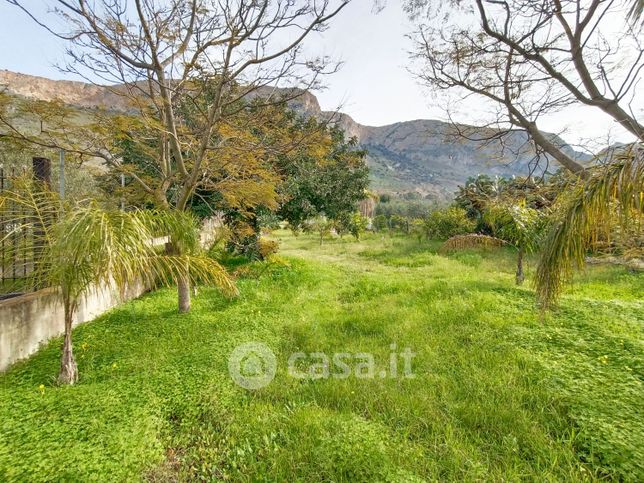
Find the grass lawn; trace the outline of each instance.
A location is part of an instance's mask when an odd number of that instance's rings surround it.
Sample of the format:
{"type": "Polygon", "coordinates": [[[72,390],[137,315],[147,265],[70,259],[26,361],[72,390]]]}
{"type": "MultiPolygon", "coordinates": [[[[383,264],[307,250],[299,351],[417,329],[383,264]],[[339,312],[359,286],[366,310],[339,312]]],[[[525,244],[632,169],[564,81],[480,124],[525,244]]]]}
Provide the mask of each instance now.
{"type": "Polygon", "coordinates": [[[281,231],[282,253],[289,265],[243,266],[239,298],[228,301],[211,289],[202,289],[191,314],[177,315],[175,292],[164,289],[127,304],[76,330],[74,338],[81,379],[75,387],[56,387],[60,339],[0,377],[0,481],[80,480],[385,481],[463,480],[548,481],[602,479],[644,481],[644,349],[642,341],[644,276],[615,267],[592,267],[567,293],[558,312],[541,320],[529,287],[515,288],[512,251],[468,251],[445,257],[435,254],[437,244],[372,235],[362,242],[335,240],[320,246],[314,236],[293,237],[281,231]],[[286,372],[289,354],[296,353],[372,353],[378,366],[376,378],[295,379],[286,372]],[[279,366],[274,381],[264,389],[249,391],[235,385],[228,373],[228,356],[238,343],[261,340],[275,352],[279,366]],[[391,344],[414,351],[413,378],[379,377],[380,370],[389,367],[391,344]]]}

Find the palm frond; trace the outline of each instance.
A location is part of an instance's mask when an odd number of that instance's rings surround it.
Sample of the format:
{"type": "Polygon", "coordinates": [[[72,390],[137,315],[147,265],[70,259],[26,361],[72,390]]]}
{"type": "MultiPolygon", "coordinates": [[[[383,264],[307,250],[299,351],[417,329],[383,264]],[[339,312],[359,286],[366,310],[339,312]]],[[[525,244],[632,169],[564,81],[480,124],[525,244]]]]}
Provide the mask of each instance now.
{"type": "Polygon", "coordinates": [[[152,233],[144,222],[137,216],[137,212],[127,212],[103,209],[92,202],[89,206],[78,208],[66,214],[56,226],[51,247],[49,280],[52,285],[65,287],[69,290],[72,297],[78,297],[92,285],[110,283],[122,288],[147,274],[147,259],[154,253],[149,241],[152,237],[152,233]]]}
{"type": "Polygon", "coordinates": [[[199,225],[196,217],[192,213],[180,211],[148,210],[139,210],[136,215],[142,222],[146,224],[155,237],[167,237],[175,246],[176,252],[184,254],[194,254],[200,251],[199,225]]]}
{"type": "Polygon", "coordinates": [[[157,255],[148,259],[148,273],[152,274],[151,282],[163,285],[176,285],[180,278],[189,280],[191,286],[201,284],[218,288],[227,296],[234,296],[239,293],[233,280],[222,266],[210,257],[203,255],[157,255]]]}
{"type": "Polygon", "coordinates": [[[644,0],[629,0],[632,2],[632,6],[630,8],[628,14],[628,18],[634,23],[638,23],[641,19],[644,24],[644,17],[643,19],[644,9],[644,0]]]}
{"type": "Polygon", "coordinates": [[[627,227],[644,212],[644,150],[640,145],[618,156],[613,163],[598,169],[578,185],[571,194],[561,214],[552,227],[544,243],[535,278],[536,290],[539,303],[545,309],[551,308],[556,302],[564,284],[569,281],[575,268],[583,268],[585,261],[585,257],[591,244],[608,225],[605,221],[613,218],[621,227],[627,227]]]}
{"type": "Polygon", "coordinates": [[[199,243],[198,223],[194,216],[185,212],[144,210],[124,211],[104,209],[93,201],[80,206],[64,206],[56,194],[34,185],[29,179],[15,181],[13,188],[0,194],[0,207],[7,232],[0,234],[0,241],[7,240],[19,231],[29,231],[26,239],[30,246],[7,243],[6,258],[14,260],[28,252],[35,261],[29,275],[32,286],[53,286],[61,288],[65,297],[76,299],[92,287],[108,284],[123,290],[127,285],[140,281],[152,286],[175,284],[181,279],[217,287],[229,296],[237,293],[234,283],[222,266],[202,253],[199,243]],[[167,236],[177,250],[175,254],[160,254],[151,241],[158,236],[167,236]]]}
{"type": "Polygon", "coordinates": [[[43,190],[28,176],[19,176],[11,180],[11,187],[4,189],[0,194],[0,212],[2,219],[3,230],[0,234],[0,241],[3,245],[3,257],[0,263],[3,267],[9,264],[21,266],[20,272],[27,273],[22,285],[34,287],[43,286],[45,273],[48,266],[49,251],[53,240],[52,228],[59,221],[61,213],[65,211],[65,206],[58,194],[48,190],[43,190]],[[16,244],[16,238],[21,241],[16,244]]]}

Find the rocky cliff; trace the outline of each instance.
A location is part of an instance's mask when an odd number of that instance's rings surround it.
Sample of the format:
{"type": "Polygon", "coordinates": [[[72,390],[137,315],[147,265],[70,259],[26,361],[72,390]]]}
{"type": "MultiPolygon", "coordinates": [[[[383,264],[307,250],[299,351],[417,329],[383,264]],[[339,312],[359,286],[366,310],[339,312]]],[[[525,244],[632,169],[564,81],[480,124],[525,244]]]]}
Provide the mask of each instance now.
{"type": "Polygon", "coordinates": [[[118,95],[118,89],[104,87],[82,82],[61,80],[51,80],[46,78],[22,74],[0,69],[0,89],[5,88],[11,94],[48,101],[59,100],[75,106],[88,108],[101,107],[109,109],[122,110],[126,109],[126,102],[124,97],[118,95]]]}

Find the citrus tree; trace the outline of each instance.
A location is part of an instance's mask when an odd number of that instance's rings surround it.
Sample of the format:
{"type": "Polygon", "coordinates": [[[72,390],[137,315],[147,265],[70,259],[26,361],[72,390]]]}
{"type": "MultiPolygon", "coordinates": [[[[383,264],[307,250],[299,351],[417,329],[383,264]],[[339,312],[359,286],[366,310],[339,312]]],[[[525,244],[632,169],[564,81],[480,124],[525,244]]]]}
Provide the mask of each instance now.
{"type": "Polygon", "coordinates": [[[474,232],[476,224],[467,217],[467,213],[463,208],[453,206],[446,208],[433,210],[429,214],[424,223],[424,227],[425,234],[428,239],[447,239],[457,235],[461,235],[474,232]]]}

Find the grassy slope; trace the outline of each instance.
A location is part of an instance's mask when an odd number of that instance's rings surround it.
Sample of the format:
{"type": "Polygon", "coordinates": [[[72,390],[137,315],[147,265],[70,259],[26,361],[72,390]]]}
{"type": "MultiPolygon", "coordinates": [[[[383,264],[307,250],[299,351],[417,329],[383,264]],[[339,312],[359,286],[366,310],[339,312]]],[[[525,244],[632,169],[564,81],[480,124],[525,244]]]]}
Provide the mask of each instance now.
{"type": "Polygon", "coordinates": [[[82,380],[77,387],[56,387],[51,383],[58,364],[59,339],[0,378],[0,480],[49,479],[204,479],[334,481],[452,479],[519,480],[595,479],[644,480],[644,412],[642,323],[644,319],[644,277],[615,268],[595,268],[581,278],[556,315],[540,322],[530,289],[514,287],[511,252],[466,252],[446,258],[434,254],[435,244],[418,244],[411,240],[371,238],[361,243],[335,241],[319,247],[314,238],[281,236],[291,267],[266,270],[261,277],[241,280],[241,297],[228,302],[211,290],[202,290],[190,315],[176,315],[174,293],[165,289],[125,305],[74,332],[82,380]],[[291,352],[372,352],[381,365],[387,363],[391,342],[419,353],[414,361],[415,379],[360,379],[300,381],[286,375],[286,360],[291,352]],[[227,374],[227,355],[239,342],[263,341],[276,351],[280,367],[274,383],[254,394],[234,386],[227,374]]]}

